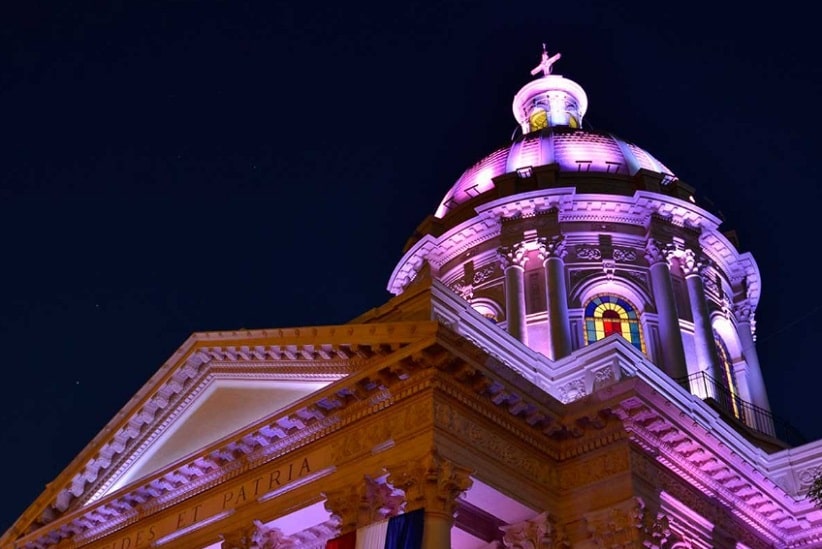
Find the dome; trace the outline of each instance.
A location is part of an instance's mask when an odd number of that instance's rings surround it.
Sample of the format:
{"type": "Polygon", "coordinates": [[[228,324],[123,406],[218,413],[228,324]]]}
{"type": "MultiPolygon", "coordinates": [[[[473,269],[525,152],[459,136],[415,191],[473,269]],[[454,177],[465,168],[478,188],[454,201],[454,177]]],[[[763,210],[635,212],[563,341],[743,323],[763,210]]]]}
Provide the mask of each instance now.
{"type": "Polygon", "coordinates": [[[579,84],[560,75],[551,74],[553,64],[560,58],[561,54],[549,55],[543,44],[542,60],[531,72],[532,76],[542,72],[541,76],[525,84],[514,97],[512,108],[514,116],[522,131],[511,144],[495,151],[465,171],[449,191],[435,212],[436,218],[443,218],[457,206],[494,188],[493,178],[509,173],[526,171],[541,166],[556,165],[560,172],[567,172],[632,176],[642,169],[662,174],[667,182],[676,179],[671,171],[646,151],[611,134],[582,129],[582,121],[588,107],[588,99],[585,91],[579,84]]]}
{"type": "Polygon", "coordinates": [[[521,136],[509,145],[496,150],[465,171],[448,192],[435,212],[435,217],[442,218],[457,206],[495,188],[492,179],[503,174],[545,165],[556,164],[560,172],[599,173],[632,176],[642,169],[663,174],[669,178],[675,178],[672,171],[646,151],[609,133],[578,129],[567,126],[550,126],[521,136]]]}

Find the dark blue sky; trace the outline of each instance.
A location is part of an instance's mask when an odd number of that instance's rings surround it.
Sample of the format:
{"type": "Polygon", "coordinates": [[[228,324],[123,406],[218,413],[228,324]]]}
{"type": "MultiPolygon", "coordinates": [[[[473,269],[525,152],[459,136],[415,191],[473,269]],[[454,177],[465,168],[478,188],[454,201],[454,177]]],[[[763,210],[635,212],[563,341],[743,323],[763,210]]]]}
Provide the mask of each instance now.
{"type": "Polygon", "coordinates": [[[645,147],[719,209],[761,266],[763,297],[757,319],[759,353],[774,412],[813,438],[822,437],[818,408],[820,369],[817,346],[822,339],[815,293],[820,192],[818,169],[822,87],[814,17],[793,0],[759,11],[717,12],[716,3],[568,2],[568,7],[544,1],[351,4],[336,2],[143,2],[96,3],[20,2],[0,7],[0,223],[3,257],[0,291],[0,347],[3,351],[3,405],[0,409],[0,467],[8,473],[0,515],[0,532],[10,524],[192,332],[342,323],[389,298],[385,285],[406,240],[465,168],[507,141],[515,127],[510,102],[538,60],[542,41],[563,55],[554,70],[584,86],[591,102],[585,123],[645,147]]]}

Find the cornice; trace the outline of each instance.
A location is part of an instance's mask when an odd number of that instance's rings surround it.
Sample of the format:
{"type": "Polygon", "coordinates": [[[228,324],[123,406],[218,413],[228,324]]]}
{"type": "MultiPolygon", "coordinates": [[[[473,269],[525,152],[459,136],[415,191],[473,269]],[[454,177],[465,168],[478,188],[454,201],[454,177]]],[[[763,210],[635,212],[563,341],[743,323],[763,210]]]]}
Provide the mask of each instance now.
{"type": "Polygon", "coordinates": [[[648,384],[636,378],[629,379],[605,389],[599,397],[609,393],[616,402],[611,410],[619,417],[632,440],[647,454],[709,497],[718,501],[723,507],[756,530],[764,538],[777,545],[786,543],[801,546],[811,543],[822,533],[822,523],[811,523],[802,506],[768,478],[757,466],[725,444],[721,437],[705,428],[666,399],[648,384]]]}
{"type": "Polygon", "coordinates": [[[506,367],[489,360],[489,356],[445,327],[439,327],[435,334],[382,355],[377,355],[354,372],[279,413],[205,448],[183,462],[178,462],[83,507],[74,507],[62,516],[20,539],[17,547],[32,549],[50,547],[62,542],[71,547],[79,547],[95,541],[274,460],[326,437],[429,389],[443,392],[457,399],[490,421],[546,455],[556,455],[559,441],[581,436],[581,429],[597,426],[574,417],[570,426],[553,408],[545,404],[546,395],[506,367]]]}
{"type": "Polygon", "coordinates": [[[172,415],[177,414],[189,404],[192,396],[191,389],[201,386],[210,375],[252,376],[281,375],[298,378],[301,369],[308,379],[316,380],[318,375],[327,379],[337,379],[349,374],[363,364],[393,352],[411,342],[433,336],[438,328],[435,322],[399,322],[364,325],[348,325],[285,329],[198,333],[191,336],[149,381],[73,461],[0,539],[0,544],[13,539],[34,523],[48,524],[69,510],[87,504],[91,497],[102,492],[112,475],[119,477],[128,458],[146,444],[172,415]]]}

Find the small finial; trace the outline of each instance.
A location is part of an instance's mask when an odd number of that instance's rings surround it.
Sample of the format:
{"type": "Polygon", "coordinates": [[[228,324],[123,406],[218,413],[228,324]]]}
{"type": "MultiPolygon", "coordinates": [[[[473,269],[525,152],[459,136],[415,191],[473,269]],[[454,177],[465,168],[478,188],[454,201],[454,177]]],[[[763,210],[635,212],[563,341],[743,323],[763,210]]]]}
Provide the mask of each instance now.
{"type": "Polygon", "coordinates": [[[542,71],[544,76],[551,74],[552,66],[555,62],[561,58],[561,54],[557,53],[553,56],[549,56],[545,43],[542,44],[543,47],[542,56],[540,64],[535,67],[531,72],[532,75],[536,75],[538,72],[542,71]]]}

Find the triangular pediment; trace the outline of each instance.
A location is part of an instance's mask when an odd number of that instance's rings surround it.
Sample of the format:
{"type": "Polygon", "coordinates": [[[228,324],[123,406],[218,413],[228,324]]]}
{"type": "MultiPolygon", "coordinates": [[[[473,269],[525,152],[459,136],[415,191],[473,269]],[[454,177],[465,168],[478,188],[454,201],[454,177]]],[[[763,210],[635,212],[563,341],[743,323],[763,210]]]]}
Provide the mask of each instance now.
{"type": "MultiPolygon", "coordinates": [[[[436,322],[421,320],[235,332],[194,333],[51,484],[5,534],[1,540],[12,539],[51,522],[68,513],[124,490],[177,462],[195,457],[198,451],[228,437],[239,430],[291,406],[385,355],[417,341],[431,337],[437,330],[436,322]]],[[[282,425],[286,432],[294,425],[282,425]]]]}
{"type": "Polygon", "coordinates": [[[128,465],[121,474],[113,478],[93,496],[92,500],[112,492],[132,482],[148,476],[184,457],[221,439],[242,428],[278,411],[327,385],[330,381],[273,380],[248,380],[229,377],[219,377],[212,380],[201,394],[188,398],[173,419],[169,420],[143,448],[137,451],[126,461],[128,465]]]}

